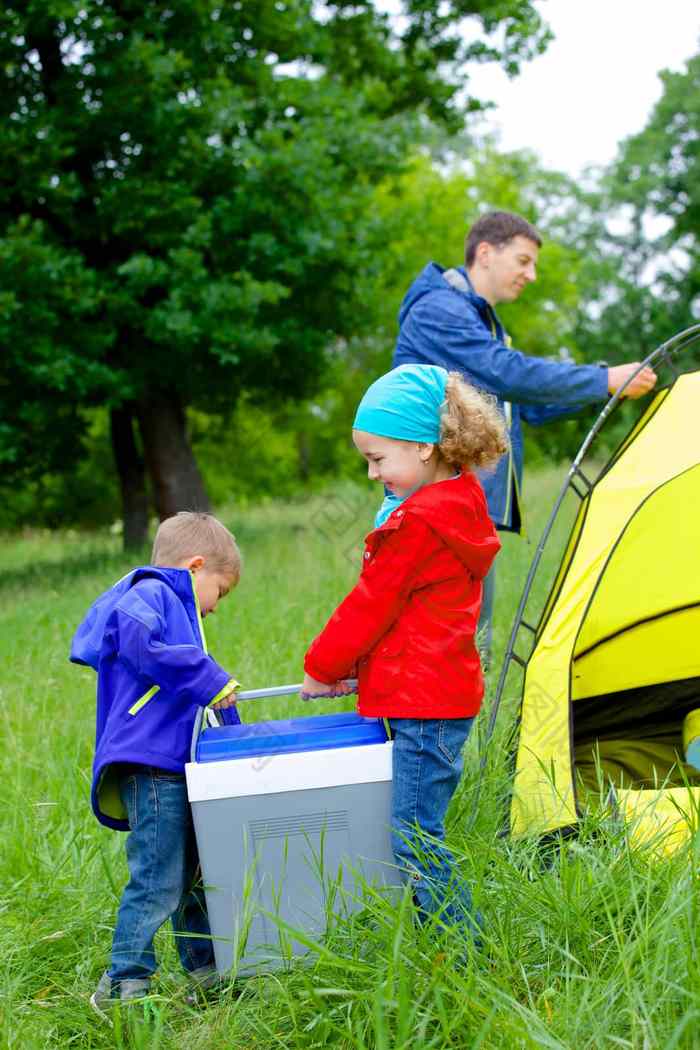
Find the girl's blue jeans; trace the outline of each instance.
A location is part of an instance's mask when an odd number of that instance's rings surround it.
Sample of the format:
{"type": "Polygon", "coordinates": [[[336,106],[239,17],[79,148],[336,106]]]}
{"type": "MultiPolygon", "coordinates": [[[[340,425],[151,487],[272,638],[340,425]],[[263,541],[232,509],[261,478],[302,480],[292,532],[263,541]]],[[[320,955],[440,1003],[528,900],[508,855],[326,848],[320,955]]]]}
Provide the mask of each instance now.
{"type": "Polygon", "coordinates": [[[109,976],[113,981],[150,978],[157,966],[153,942],[158,929],[171,917],[180,959],[187,972],[215,964],[203,890],[196,884],[199,862],[184,776],[150,767],[128,766],[120,780],[120,793],[128,814],[130,830],[125,844],[130,878],[121,898],[113,941],[109,976]]]}
{"type": "Polygon", "coordinates": [[[471,730],[473,718],[463,719],[427,720],[391,718],[390,723],[393,742],[392,848],[403,877],[412,885],[414,899],[424,917],[436,914],[448,925],[465,924],[477,941],[482,919],[473,907],[470,889],[456,870],[454,856],[445,844],[445,814],[459,782],[463,767],[462,750],[471,730]]]}

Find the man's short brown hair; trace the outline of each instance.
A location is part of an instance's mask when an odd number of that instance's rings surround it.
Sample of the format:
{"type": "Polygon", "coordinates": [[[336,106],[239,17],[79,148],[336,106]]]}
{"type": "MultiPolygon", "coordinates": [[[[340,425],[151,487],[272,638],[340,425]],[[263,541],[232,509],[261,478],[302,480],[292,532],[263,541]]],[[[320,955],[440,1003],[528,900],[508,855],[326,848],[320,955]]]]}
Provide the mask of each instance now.
{"type": "Polygon", "coordinates": [[[465,263],[468,268],[473,264],[478,244],[482,242],[486,242],[497,247],[502,247],[517,236],[522,236],[533,242],[539,247],[542,243],[542,238],[534,226],[525,219],[516,214],[503,211],[494,211],[481,216],[470,229],[465,240],[465,263]]]}
{"type": "Polygon", "coordinates": [[[155,536],[151,561],[152,565],[174,567],[199,554],[206,559],[206,567],[232,576],[237,584],[240,575],[241,567],[240,553],[233,534],[213,515],[202,512],[181,511],[161,523],[155,536]]]}

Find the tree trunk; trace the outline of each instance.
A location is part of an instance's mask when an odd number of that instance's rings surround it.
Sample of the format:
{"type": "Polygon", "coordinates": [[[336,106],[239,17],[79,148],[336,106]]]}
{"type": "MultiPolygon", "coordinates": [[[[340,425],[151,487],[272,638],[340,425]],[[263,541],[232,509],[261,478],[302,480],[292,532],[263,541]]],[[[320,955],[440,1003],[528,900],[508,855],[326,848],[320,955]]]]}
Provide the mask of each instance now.
{"type": "Polygon", "coordinates": [[[305,431],[297,431],[296,437],[297,439],[298,465],[299,476],[302,482],[307,483],[310,477],[310,458],[311,454],[310,443],[308,435],[305,431]]]}
{"type": "Polygon", "coordinates": [[[139,426],[143,442],[145,459],[151,482],[157,512],[161,521],[181,510],[209,511],[209,500],[187,436],[185,411],[178,395],[174,390],[151,391],[139,404],[139,426]]]}
{"type": "Polygon", "coordinates": [[[126,404],[118,408],[112,409],[110,413],[110,427],[112,448],[116,467],[120,481],[123,521],[123,545],[125,550],[143,547],[148,540],[148,498],[143,460],[137,448],[133,427],[135,405],[126,404]]]}

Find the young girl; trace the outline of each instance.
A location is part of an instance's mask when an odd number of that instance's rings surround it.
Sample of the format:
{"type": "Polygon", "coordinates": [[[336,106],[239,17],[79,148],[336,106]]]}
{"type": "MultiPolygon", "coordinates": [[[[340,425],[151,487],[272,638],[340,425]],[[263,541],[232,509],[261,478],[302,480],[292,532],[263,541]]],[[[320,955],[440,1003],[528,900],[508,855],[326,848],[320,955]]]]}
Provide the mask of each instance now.
{"type": "Polygon", "coordinates": [[[340,605],[306,653],[303,692],[310,697],[348,692],[341,679],[358,675],[359,713],[389,720],[393,739],[392,847],[403,877],[412,880],[414,898],[422,914],[438,913],[444,922],[464,924],[477,933],[469,888],[454,874],[454,860],[444,841],[444,816],[462,773],[461,753],[483,696],[483,680],[475,640],[484,578],[500,546],[480,484],[471,470],[494,464],[508,447],[504,422],[494,404],[465,383],[460,376],[437,366],[406,364],[377,380],[364,395],[354,421],[353,442],[368,462],[368,477],[383,483],[390,493],[377,516],[376,529],[367,536],[360,581],[340,605]]]}

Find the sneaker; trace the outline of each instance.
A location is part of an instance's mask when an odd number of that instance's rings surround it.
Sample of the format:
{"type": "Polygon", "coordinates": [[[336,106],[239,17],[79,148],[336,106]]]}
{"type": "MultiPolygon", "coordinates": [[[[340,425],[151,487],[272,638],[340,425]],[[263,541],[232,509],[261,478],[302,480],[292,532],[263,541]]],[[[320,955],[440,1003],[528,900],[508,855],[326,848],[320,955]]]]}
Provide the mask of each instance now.
{"type": "Polygon", "coordinates": [[[108,1019],[108,1012],[118,1006],[124,1006],[143,1000],[149,993],[151,982],[147,979],[123,979],[119,981],[113,981],[105,971],[100,979],[96,988],[89,1001],[94,1011],[104,1019],[108,1019]]]}
{"type": "Polygon", "coordinates": [[[196,1006],[206,1001],[209,997],[222,992],[229,986],[230,981],[225,977],[221,976],[213,966],[202,966],[195,970],[189,971],[187,975],[190,983],[190,989],[185,996],[185,1002],[190,1006],[196,1006]]]}

